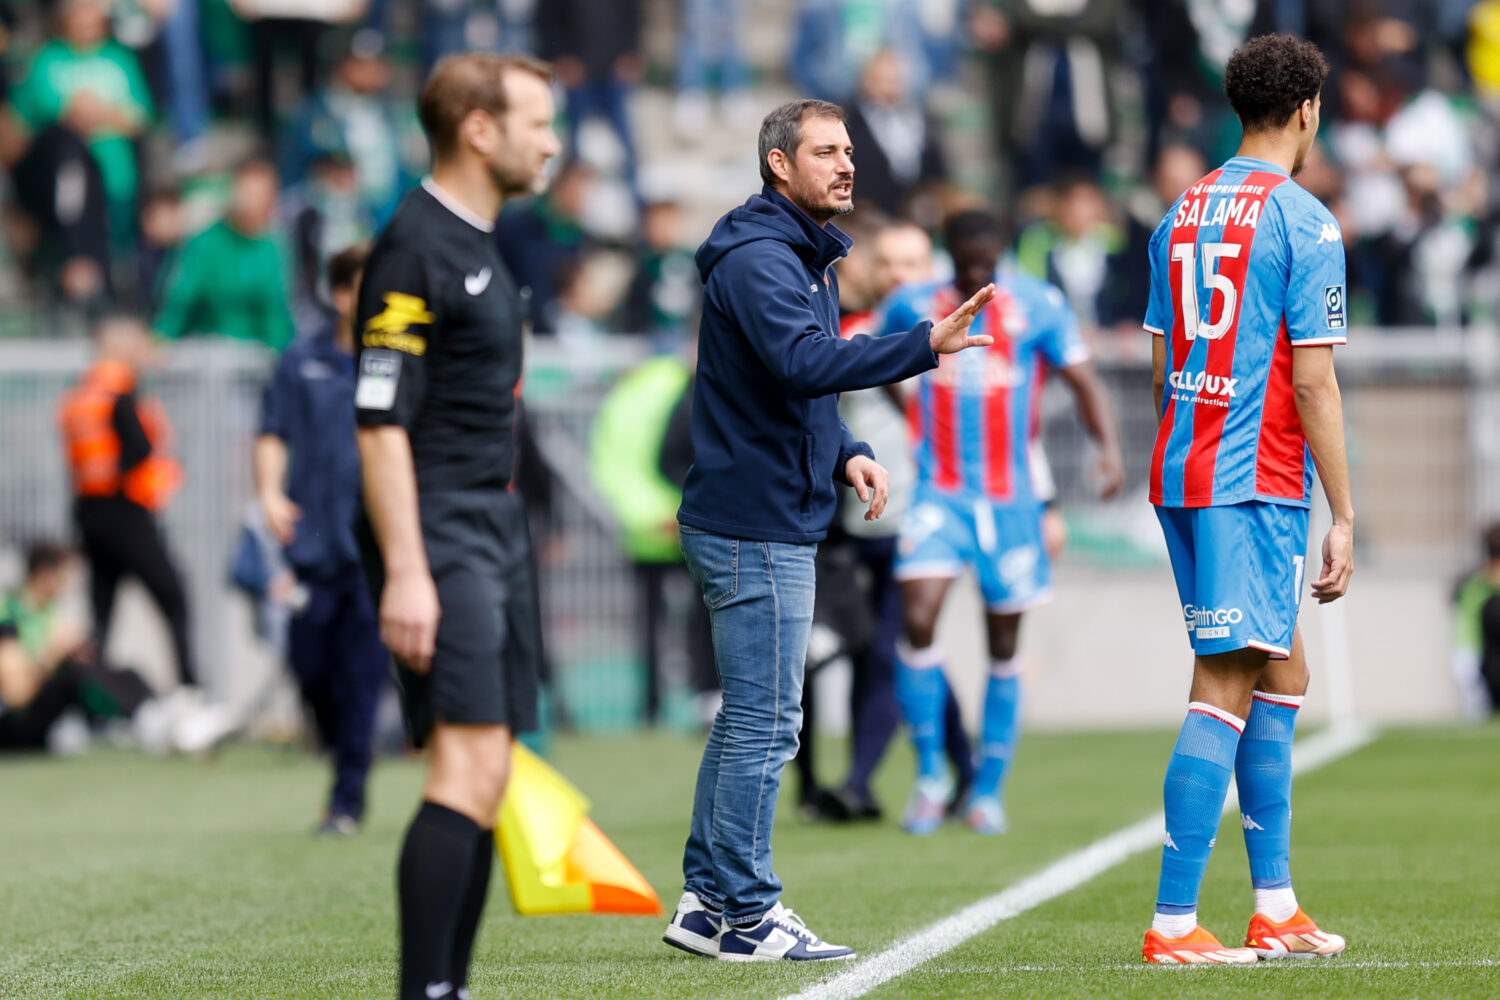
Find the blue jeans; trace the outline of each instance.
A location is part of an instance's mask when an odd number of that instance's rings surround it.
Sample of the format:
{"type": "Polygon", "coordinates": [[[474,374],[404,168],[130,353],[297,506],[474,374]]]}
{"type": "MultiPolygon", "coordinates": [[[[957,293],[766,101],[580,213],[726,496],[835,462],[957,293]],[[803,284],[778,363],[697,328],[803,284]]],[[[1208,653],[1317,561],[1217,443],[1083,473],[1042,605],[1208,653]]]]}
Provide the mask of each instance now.
{"type": "Polygon", "coordinates": [[[691,828],[684,856],[685,888],[724,912],[729,924],[754,924],[777,902],[783,886],[772,870],[771,836],[783,768],[795,755],[802,722],[801,701],[806,653],[813,615],[816,546],[736,539],[682,526],[681,544],[686,563],[701,587],[710,614],[716,663],[723,690],[723,703],[711,729],[697,779],[691,828]]]}

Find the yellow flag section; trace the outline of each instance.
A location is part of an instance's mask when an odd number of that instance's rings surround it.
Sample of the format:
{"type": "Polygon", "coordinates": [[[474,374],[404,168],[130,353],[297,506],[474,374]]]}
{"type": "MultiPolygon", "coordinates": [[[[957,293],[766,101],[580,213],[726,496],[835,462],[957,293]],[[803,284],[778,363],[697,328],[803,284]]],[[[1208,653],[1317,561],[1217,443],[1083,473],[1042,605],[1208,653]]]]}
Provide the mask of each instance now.
{"type": "Polygon", "coordinates": [[[661,901],[648,882],[586,815],[589,803],[582,793],[523,744],[513,744],[511,780],[499,815],[497,840],[514,906],[523,915],[598,913],[658,915],[661,901]]]}

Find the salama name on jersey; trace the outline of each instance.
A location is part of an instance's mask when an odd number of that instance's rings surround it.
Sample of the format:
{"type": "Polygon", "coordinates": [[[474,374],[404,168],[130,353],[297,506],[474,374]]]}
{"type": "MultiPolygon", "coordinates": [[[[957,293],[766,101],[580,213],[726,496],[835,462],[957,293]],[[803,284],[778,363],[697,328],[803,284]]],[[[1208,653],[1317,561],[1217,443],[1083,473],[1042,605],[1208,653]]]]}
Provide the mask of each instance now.
{"type": "Polygon", "coordinates": [[[1233,225],[1256,229],[1261,213],[1267,188],[1263,185],[1199,184],[1189,189],[1179,204],[1173,223],[1174,228],[1185,227],[1233,225]]]}

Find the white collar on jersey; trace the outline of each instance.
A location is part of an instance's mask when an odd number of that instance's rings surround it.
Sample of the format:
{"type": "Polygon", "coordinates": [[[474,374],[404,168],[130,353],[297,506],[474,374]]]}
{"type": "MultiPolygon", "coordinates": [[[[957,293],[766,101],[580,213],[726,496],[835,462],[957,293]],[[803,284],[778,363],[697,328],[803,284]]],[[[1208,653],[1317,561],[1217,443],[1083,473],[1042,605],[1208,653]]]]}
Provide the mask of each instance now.
{"type": "Polygon", "coordinates": [[[421,186],[444,207],[470,225],[486,233],[492,232],[494,228],[494,221],[487,221],[461,204],[437,184],[429,175],[422,180],[421,186]]]}

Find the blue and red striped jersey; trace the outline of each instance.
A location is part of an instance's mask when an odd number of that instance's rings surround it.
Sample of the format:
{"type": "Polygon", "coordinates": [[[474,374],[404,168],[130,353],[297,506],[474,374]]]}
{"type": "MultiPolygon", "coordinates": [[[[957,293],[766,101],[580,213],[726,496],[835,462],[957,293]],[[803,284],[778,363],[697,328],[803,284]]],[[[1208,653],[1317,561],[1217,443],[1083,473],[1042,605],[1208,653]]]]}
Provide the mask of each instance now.
{"type": "Polygon", "coordinates": [[[1150,500],[1161,507],[1221,506],[1256,500],[1308,507],[1313,468],[1293,398],[1292,350],[1299,347],[1346,343],[1345,258],[1340,229],[1328,209],[1271,162],[1236,156],[1187,190],[1159,225],[1150,242],[1151,284],[1145,330],[1166,339],[1166,382],[1150,474],[1150,500]]]}
{"type": "MultiPolygon", "coordinates": [[[[996,296],[974,321],[973,332],[993,335],[994,344],[940,357],[939,367],[920,376],[908,403],[908,416],[920,485],[942,493],[1010,503],[1035,500],[1027,458],[1027,444],[1036,429],[1045,366],[1064,367],[1086,361],[1090,354],[1060,289],[1030,276],[1007,269],[996,275],[996,296]]],[[[884,334],[901,333],[923,318],[942,319],[963,304],[963,297],[950,284],[932,283],[899,290],[884,306],[881,329],[884,334]]]]}

